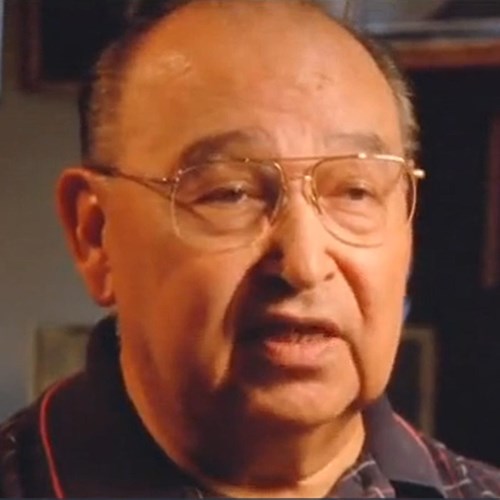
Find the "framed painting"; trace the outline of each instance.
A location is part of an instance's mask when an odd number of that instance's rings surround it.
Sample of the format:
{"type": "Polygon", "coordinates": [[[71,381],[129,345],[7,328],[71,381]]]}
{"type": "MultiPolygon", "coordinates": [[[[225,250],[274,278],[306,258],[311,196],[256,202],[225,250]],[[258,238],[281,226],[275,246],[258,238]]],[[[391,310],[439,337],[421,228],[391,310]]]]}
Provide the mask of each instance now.
{"type": "Polygon", "coordinates": [[[437,352],[435,331],[432,327],[419,325],[405,325],[403,335],[388,388],[389,397],[396,411],[418,428],[428,435],[433,435],[435,427],[435,390],[437,383],[437,352]]]}
{"type": "Polygon", "coordinates": [[[22,83],[24,88],[30,90],[57,88],[73,88],[89,70],[100,52],[121,30],[128,11],[133,4],[132,0],[30,0],[20,2],[23,43],[22,83]]]}
{"type": "Polygon", "coordinates": [[[4,15],[4,0],[0,0],[0,94],[1,92],[1,86],[3,71],[3,62],[2,58],[3,52],[3,37],[4,15]]]}
{"type": "Polygon", "coordinates": [[[67,324],[65,325],[40,327],[34,331],[32,349],[32,374],[29,395],[30,399],[34,399],[55,382],[83,368],[85,359],[86,347],[91,329],[90,325],[67,324]]]}
{"type": "Polygon", "coordinates": [[[489,160],[487,178],[486,193],[488,201],[486,205],[486,224],[482,282],[484,288],[489,289],[500,288],[500,108],[492,120],[490,129],[489,160]]]}

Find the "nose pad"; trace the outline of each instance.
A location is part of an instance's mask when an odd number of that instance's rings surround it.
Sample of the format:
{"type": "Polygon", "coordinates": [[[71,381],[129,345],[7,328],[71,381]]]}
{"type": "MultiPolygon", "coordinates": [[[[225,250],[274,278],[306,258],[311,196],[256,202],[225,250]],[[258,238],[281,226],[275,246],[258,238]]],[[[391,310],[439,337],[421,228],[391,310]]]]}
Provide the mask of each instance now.
{"type": "Polygon", "coordinates": [[[314,187],[313,180],[313,176],[309,173],[304,175],[303,180],[302,193],[307,202],[311,205],[316,213],[316,215],[320,215],[321,211],[316,191],[314,187]]]}
{"type": "MultiPolygon", "coordinates": [[[[306,173],[302,178],[301,192],[307,204],[311,206],[315,214],[320,220],[320,221],[324,227],[323,221],[321,221],[321,217],[322,211],[313,182],[313,177],[310,173],[306,173]]],[[[286,187],[281,194],[280,200],[273,213],[272,218],[272,224],[274,227],[282,225],[288,211],[289,210],[290,196],[289,190],[286,187]]]]}
{"type": "Polygon", "coordinates": [[[316,216],[317,206],[313,195],[310,191],[303,194],[304,200],[295,199],[286,203],[279,215],[273,229],[264,266],[268,274],[280,278],[293,290],[310,289],[325,281],[332,280],[336,273],[337,265],[333,254],[329,246],[330,235],[326,234],[324,226],[316,216]]]}

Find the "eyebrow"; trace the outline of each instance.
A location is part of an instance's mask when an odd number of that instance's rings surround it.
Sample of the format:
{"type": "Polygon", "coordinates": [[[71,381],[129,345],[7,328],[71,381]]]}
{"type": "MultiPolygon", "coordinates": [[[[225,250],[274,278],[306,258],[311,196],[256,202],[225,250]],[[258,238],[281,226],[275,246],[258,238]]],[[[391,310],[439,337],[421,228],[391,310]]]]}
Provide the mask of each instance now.
{"type": "Polygon", "coordinates": [[[186,147],[181,153],[179,163],[181,167],[185,167],[195,165],[219,154],[228,146],[240,142],[247,143],[263,134],[258,134],[249,130],[234,130],[205,137],[195,141],[186,147]]]}
{"type": "MultiPolygon", "coordinates": [[[[269,134],[259,129],[239,129],[217,134],[207,136],[195,141],[187,146],[181,153],[179,159],[180,168],[189,167],[218,156],[228,147],[237,143],[248,144],[256,140],[263,140],[271,142],[269,134]]],[[[351,144],[358,150],[355,152],[378,153],[387,153],[390,149],[386,142],[376,133],[368,133],[361,132],[357,133],[338,133],[329,135],[326,140],[327,145],[351,144]]]]}

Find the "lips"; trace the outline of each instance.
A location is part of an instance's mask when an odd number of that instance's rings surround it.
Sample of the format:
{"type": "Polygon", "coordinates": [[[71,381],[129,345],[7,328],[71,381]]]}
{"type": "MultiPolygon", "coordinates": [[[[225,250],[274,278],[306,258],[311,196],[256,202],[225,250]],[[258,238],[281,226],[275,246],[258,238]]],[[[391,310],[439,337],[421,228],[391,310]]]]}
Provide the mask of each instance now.
{"type": "Polygon", "coordinates": [[[331,322],[317,319],[269,316],[263,318],[245,330],[242,339],[245,347],[255,354],[273,364],[281,366],[298,367],[312,367],[317,366],[323,362],[329,353],[343,341],[340,336],[338,327],[331,322]]]}
{"type": "Polygon", "coordinates": [[[319,337],[330,338],[339,336],[339,328],[332,321],[321,319],[273,315],[269,315],[250,322],[250,325],[243,329],[243,340],[248,341],[256,341],[271,337],[281,337],[285,336],[291,340],[302,341],[306,338],[313,337],[319,337]]]}
{"type": "Polygon", "coordinates": [[[271,340],[275,342],[304,343],[310,343],[325,340],[332,337],[322,331],[320,331],[305,329],[284,328],[276,331],[270,334],[268,332],[259,338],[259,340],[271,340]]]}

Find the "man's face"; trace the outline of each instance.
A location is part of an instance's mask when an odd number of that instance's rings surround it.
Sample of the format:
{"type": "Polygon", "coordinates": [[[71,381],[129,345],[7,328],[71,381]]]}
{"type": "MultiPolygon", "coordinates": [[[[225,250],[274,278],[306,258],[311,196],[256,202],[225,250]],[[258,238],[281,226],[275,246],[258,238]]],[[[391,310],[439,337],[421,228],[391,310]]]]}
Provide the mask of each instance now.
{"type": "MultiPolygon", "coordinates": [[[[341,416],[352,404],[364,404],[382,393],[391,370],[401,324],[402,306],[411,250],[411,230],[405,227],[389,233],[381,246],[365,248],[346,245],[327,232],[303,194],[301,181],[292,180],[287,204],[269,233],[247,246],[226,251],[207,251],[177,237],[169,211],[169,202],[151,190],[125,180],[111,180],[105,202],[105,243],[118,313],[125,383],[139,411],[158,422],[174,413],[186,421],[226,411],[236,418],[251,418],[313,426],[341,416]],[[281,324],[278,337],[270,340],[276,322],[281,324]],[[258,323],[261,331],[247,329],[258,323]],[[325,324],[326,335],[318,333],[325,324]]],[[[197,163],[215,156],[266,158],[333,156],[382,148],[387,153],[402,155],[403,148],[396,105],[387,83],[363,49],[346,32],[312,12],[283,5],[251,7],[250,2],[228,11],[214,4],[193,4],[159,26],[144,39],[125,78],[125,90],[119,117],[121,125],[119,167],[126,172],[147,176],[168,177],[188,161],[197,163]]],[[[282,161],[285,174],[296,179],[312,163],[282,161]]]]}

